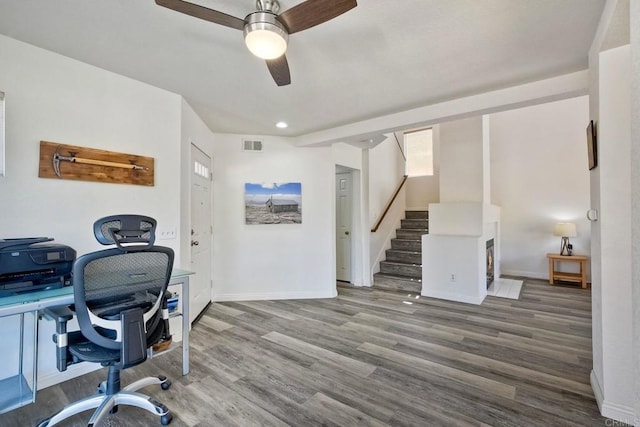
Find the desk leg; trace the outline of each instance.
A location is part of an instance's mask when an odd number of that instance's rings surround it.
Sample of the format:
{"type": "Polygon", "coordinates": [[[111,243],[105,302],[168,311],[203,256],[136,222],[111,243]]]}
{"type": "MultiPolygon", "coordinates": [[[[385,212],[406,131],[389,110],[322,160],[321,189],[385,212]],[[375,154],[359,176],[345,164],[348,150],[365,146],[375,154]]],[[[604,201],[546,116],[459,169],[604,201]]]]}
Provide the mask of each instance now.
{"type": "Polygon", "coordinates": [[[189,303],[190,299],[189,292],[189,277],[184,277],[182,285],[182,348],[183,352],[182,356],[183,362],[183,375],[187,375],[189,372],[189,340],[190,324],[189,303]]]}
{"type": "Polygon", "coordinates": [[[549,259],[549,283],[552,285],[554,285],[554,260],[550,258],[549,259]]]}
{"type": "Polygon", "coordinates": [[[586,264],[586,260],[584,261],[580,261],[580,266],[581,282],[582,288],[585,289],[587,288],[587,283],[586,264]]]}

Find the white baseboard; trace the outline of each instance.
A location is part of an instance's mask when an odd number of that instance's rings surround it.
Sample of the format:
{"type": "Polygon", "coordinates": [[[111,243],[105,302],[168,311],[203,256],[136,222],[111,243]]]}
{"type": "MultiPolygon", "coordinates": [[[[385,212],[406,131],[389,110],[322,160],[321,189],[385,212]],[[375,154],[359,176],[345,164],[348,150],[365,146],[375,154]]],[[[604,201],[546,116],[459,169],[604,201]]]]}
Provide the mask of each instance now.
{"type": "Polygon", "coordinates": [[[601,413],[602,413],[602,411],[603,393],[595,372],[591,369],[590,376],[590,383],[599,409],[601,413]]]}
{"type": "Polygon", "coordinates": [[[435,298],[453,301],[473,304],[480,305],[483,301],[486,295],[481,297],[476,297],[450,293],[426,290],[423,285],[421,294],[422,296],[435,298]]]}
{"type": "Polygon", "coordinates": [[[500,273],[502,275],[513,276],[517,276],[531,278],[536,279],[549,280],[548,273],[543,273],[531,271],[515,270],[508,270],[502,269],[500,273]]]}
{"type": "Polygon", "coordinates": [[[595,372],[592,369],[590,376],[590,381],[598,407],[602,416],[631,425],[640,426],[640,415],[636,416],[634,408],[626,405],[621,405],[611,402],[607,402],[604,398],[603,392],[595,372]]]}
{"type": "Polygon", "coordinates": [[[303,299],[311,299],[334,298],[337,296],[337,292],[334,288],[333,292],[277,292],[255,293],[218,293],[213,295],[213,302],[234,301],[251,301],[274,300],[303,299]]]}

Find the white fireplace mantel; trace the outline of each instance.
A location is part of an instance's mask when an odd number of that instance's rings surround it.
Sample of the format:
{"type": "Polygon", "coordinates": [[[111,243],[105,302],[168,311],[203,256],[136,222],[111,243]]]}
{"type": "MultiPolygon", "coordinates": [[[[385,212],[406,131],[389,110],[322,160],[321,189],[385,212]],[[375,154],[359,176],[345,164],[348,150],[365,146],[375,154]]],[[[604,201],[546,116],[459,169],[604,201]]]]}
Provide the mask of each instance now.
{"type": "Polygon", "coordinates": [[[423,270],[422,295],[432,297],[480,305],[487,295],[486,282],[486,241],[494,239],[494,275],[499,278],[500,242],[499,236],[500,224],[500,207],[480,202],[450,202],[446,203],[429,204],[430,219],[429,234],[423,236],[422,252],[423,270]]]}

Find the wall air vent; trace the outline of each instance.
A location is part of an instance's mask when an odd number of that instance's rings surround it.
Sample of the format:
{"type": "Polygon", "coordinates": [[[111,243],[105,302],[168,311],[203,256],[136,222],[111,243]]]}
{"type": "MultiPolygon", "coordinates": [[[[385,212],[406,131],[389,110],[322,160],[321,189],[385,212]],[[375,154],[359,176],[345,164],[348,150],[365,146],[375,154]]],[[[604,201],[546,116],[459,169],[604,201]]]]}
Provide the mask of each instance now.
{"type": "Polygon", "coordinates": [[[263,147],[263,144],[261,140],[260,140],[243,139],[243,151],[249,151],[258,152],[262,151],[263,147]]]}

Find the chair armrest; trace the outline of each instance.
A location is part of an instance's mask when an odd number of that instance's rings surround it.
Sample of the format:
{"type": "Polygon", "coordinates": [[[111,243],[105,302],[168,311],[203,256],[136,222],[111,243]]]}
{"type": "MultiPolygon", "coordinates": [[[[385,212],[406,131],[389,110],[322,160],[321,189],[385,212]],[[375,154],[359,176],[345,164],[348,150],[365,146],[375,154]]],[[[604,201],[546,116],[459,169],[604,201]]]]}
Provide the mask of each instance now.
{"type": "Polygon", "coordinates": [[[62,324],[66,325],[66,323],[73,318],[74,312],[67,306],[57,306],[53,307],[48,307],[43,310],[46,315],[54,320],[58,324],[62,324]]]}
{"type": "Polygon", "coordinates": [[[57,369],[61,372],[66,371],[68,365],[72,363],[68,354],[68,346],[67,323],[69,321],[73,318],[74,314],[72,310],[67,306],[56,306],[43,309],[45,315],[56,322],[56,332],[52,337],[54,343],[56,343],[56,355],[57,369]]]}

